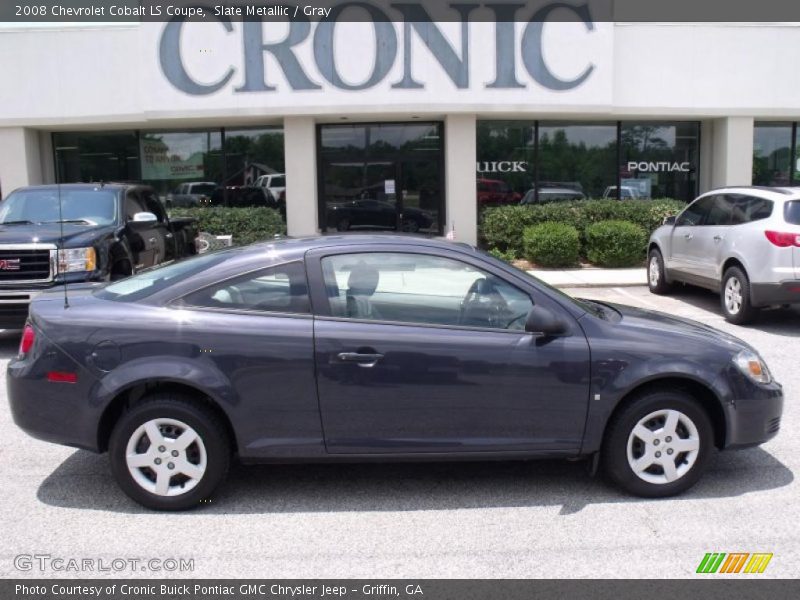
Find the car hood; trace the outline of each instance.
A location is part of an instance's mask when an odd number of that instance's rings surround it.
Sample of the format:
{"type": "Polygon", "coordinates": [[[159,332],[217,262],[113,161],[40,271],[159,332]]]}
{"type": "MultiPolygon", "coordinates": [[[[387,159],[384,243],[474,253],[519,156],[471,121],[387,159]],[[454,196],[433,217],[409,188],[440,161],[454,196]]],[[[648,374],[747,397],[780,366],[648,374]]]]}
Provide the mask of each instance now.
{"type": "Polygon", "coordinates": [[[745,349],[756,352],[750,345],[737,337],[705,324],[689,319],[651,310],[613,303],[602,302],[617,312],[623,317],[615,326],[632,331],[647,331],[650,335],[662,333],[665,339],[675,336],[688,336],[699,342],[705,342],[714,345],[719,348],[728,347],[733,354],[745,349]]]}
{"type": "MultiPolygon", "coordinates": [[[[35,223],[33,224],[16,224],[8,225],[0,224],[0,244],[52,243],[61,246],[62,235],[60,223],[35,223]]],[[[63,223],[63,246],[77,248],[91,245],[104,235],[114,233],[114,225],[88,225],[72,223],[63,223]]]]}

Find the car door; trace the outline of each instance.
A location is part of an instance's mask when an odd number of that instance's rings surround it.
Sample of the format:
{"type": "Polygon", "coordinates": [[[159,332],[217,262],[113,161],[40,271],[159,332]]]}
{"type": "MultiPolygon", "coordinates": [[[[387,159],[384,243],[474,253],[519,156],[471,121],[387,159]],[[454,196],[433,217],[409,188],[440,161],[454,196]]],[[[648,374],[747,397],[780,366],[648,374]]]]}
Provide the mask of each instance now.
{"type": "Polygon", "coordinates": [[[133,189],[128,189],[125,196],[124,211],[124,216],[129,236],[130,246],[133,255],[134,269],[136,270],[149,267],[155,264],[156,244],[154,223],[150,224],[142,222],[134,223],[134,217],[137,213],[148,212],[139,190],[133,189]]]}
{"type": "Polygon", "coordinates": [[[725,239],[731,226],[732,212],[731,208],[732,196],[727,194],[718,194],[713,197],[713,201],[702,226],[696,228],[692,249],[695,254],[696,275],[704,279],[710,284],[717,278],[718,266],[721,262],[721,258],[725,239]]]}
{"type": "Polygon", "coordinates": [[[307,256],[315,313],[315,349],[318,395],[327,451],[336,454],[411,453],[454,453],[494,451],[543,451],[578,450],[583,434],[589,393],[590,361],[588,344],[576,321],[544,294],[539,298],[476,258],[447,251],[409,251],[407,246],[371,252],[364,245],[345,249],[311,251],[307,256]],[[569,336],[540,339],[524,331],[524,320],[534,302],[563,313],[572,325],[569,336]]]}
{"type": "Polygon", "coordinates": [[[698,244],[695,240],[696,236],[700,236],[702,226],[713,202],[713,196],[705,196],[696,200],[685,209],[678,217],[670,235],[670,247],[667,259],[667,267],[671,270],[693,276],[697,276],[700,271],[698,244]]]}
{"type": "Polygon", "coordinates": [[[149,240],[152,244],[154,264],[159,264],[166,261],[174,260],[176,256],[176,243],[173,232],[170,229],[167,216],[163,206],[152,190],[143,190],[142,195],[146,210],[156,215],[157,220],[152,227],[149,240]]]}

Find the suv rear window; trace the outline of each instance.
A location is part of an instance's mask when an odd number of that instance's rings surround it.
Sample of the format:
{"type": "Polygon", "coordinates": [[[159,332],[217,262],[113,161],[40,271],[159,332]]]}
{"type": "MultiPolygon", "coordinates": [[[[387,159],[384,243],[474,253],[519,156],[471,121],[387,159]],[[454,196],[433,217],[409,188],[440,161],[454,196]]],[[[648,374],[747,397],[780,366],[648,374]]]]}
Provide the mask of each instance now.
{"type": "Polygon", "coordinates": [[[786,222],[792,224],[796,225],[800,225],[800,200],[795,201],[791,201],[786,203],[784,209],[784,217],[786,222]]]}

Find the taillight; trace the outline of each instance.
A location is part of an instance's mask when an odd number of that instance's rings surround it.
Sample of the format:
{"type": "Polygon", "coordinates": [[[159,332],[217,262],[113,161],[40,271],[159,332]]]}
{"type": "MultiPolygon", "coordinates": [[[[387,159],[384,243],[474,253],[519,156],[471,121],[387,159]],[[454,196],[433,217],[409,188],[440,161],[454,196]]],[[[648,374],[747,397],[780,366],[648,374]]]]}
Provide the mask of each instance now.
{"type": "Polygon", "coordinates": [[[774,231],[767,230],[765,234],[768,240],[773,244],[779,247],[788,247],[795,246],[800,247],[800,234],[774,231]]]}
{"type": "Polygon", "coordinates": [[[23,356],[29,352],[33,345],[35,340],[35,332],[33,328],[30,324],[26,324],[24,328],[22,336],[19,347],[19,355],[23,356]]]}

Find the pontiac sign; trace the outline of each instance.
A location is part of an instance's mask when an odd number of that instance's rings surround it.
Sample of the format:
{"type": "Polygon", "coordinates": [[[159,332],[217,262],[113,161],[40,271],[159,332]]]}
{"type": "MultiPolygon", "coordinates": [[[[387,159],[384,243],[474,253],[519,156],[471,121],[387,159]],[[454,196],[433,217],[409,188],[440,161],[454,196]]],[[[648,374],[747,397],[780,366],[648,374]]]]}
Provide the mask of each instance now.
{"type": "MultiPolygon", "coordinates": [[[[457,90],[522,90],[531,86],[554,92],[573,91],[592,77],[597,67],[590,56],[581,57],[577,67],[566,68],[553,58],[552,41],[546,34],[550,21],[563,21],[566,12],[581,37],[575,41],[590,43],[597,30],[588,5],[557,2],[538,6],[531,14],[521,14],[521,3],[454,3],[449,5],[459,35],[446,35],[442,23],[433,21],[423,2],[380,5],[359,1],[346,1],[332,6],[328,15],[317,22],[301,16],[286,23],[244,19],[236,28],[230,17],[208,11],[220,34],[241,36],[241,59],[237,65],[230,59],[215,64],[201,78],[190,65],[182,39],[187,23],[185,17],[176,17],[165,25],[159,39],[158,56],[163,75],[174,88],[192,96],[212,95],[229,85],[237,95],[285,90],[306,91],[329,89],[348,91],[368,90],[387,80],[392,90],[425,89],[431,75],[433,62],[457,90]],[[346,77],[345,72],[354,59],[335,51],[337,30],[351,21],[353,14],[358,14],[365,34],[352,41],[375,37],[370,56],[358,55],[358,65],[369,65],[367,75],[359,81],[346,77]],[[476,40],[471,35],[471,18],[478,10],[493,15],[493,36],[482,35],[476,40]],[[288,30],[281,39],[265,41],[265,29],[276,25],[288,30]],[[478,74],[470,56],[476,49],[480,55],[491,54],[493,65],[479,55],[478,74]],[[413,45],[423,43],[428,53],[412,52],[413,45]],[[399,58],[401,68],[393,69],[399,58]]],[[[581,52],[581,43],[572,43],[568,52],[581,52]]]]}

